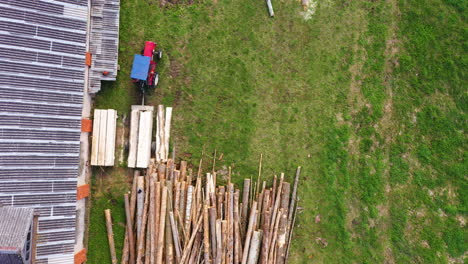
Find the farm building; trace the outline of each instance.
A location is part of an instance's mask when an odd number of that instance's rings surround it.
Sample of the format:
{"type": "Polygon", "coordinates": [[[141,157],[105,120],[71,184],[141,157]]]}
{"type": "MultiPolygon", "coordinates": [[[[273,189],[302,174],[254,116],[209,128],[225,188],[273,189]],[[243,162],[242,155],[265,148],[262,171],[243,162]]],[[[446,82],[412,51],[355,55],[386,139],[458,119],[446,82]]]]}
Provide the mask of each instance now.
{"type": "Polygon", "coordinates": [[[91,94],[100,90],[100,80],[115,80],[117,72],[117,61],[119,0],[0,0],[0,206],[33,208],[40,215],[38,225],[37,263],[81,263],[84,258],[83,245],[86,195],[90,192],[86,185],[88,142],[88,132],[82,130],[82,117],[88,118],[91,94]]]}

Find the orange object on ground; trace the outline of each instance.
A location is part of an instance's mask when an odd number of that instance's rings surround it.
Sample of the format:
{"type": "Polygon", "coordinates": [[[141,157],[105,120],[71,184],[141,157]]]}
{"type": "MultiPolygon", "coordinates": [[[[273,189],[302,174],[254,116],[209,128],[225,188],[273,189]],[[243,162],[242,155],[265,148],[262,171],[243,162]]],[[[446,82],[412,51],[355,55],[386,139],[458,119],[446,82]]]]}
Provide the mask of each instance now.
{"type": "Polygon", "coordinates": [[[92,121],[89,119],[85,119],[85,118],[81,120],[81,131],[84,132],[92,132],[92,121]]]}
{"type": "Polygon", "coordinates": [[[89,196],[90,194],[90,188],[89,184],[85,184],[77,187],[77,192],[76,199],[79,200],[80,200],[89,196]]]}
{"type": "Polygon", "coordinates": [[[88,67],[91,67],[92,61],[92,54],[90,52],[86,52],[85,62],[88,67]]]}
{"type": "Polygon", "coordinates": [[[86,256],[87,252],[86,249],[83,249],[81,250],[77,253],[74,255],[74,264],[80,264],[84,263],[87,259],[87,254],[86,256]]]}

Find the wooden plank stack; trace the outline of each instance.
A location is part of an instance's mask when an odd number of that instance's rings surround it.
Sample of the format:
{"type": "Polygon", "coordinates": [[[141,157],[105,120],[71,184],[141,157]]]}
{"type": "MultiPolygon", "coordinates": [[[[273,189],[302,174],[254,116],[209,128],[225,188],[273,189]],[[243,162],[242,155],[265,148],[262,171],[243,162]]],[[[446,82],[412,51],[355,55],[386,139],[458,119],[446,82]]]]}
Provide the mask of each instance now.
{"type": "Polygon", "coordinates": [[[187,167],[187,163],[183,161],[177,166],[172,159],[159,163],[152,159],[144,176],[140,176],[139,170],[135,172],[131,194],[125,194],[126,226],[125,244],[121,263],[172,264],[170,263],[241,264],[280,264],[287,263],[287,257],[297,209],[297,185],[301,167],[297,169],[294,186],[285,181],[283,173],[279,178],[275,177],[271,188],[267,188],[266,181],[260,182],[260,175],[255,183],[250,179],[245,179],[242,193],[230,181],[230,169],[227,185],[217,185],[217,175],[213,172],[203,174],[200,168],[195,176],[187,167]]]}
{"type": "Polygon", "coordinates": [[[147,168],[151,157],[151,146],[153,126],[153,116],[154,106],[132,105],[131,118],[129,145],[128,167],[133,168],[147,168]]]}
{"type": "Polygon", "coordinates": [[[92,166],[114,166],[115,157],[114,159],[116,135],[117,111],[112,109],[95,109],[94,112],[93,130],[92,143],[91,158],[90,158],[92,166]]]}

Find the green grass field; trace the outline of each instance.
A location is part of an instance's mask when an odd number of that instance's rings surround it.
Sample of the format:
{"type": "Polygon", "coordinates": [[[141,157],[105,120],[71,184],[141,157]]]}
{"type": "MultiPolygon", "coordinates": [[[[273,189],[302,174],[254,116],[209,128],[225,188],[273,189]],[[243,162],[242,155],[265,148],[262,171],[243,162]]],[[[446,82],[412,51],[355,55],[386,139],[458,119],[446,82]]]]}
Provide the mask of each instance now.
{"type": "MultiPolygon", "coordinates": [[[[304,168],[299,192],[301,211],[297,221],[289,263],[467,263],[467,234],[465,225],[468,200],[466,130],[467,92],[467,2],[460,0],[319,1],[312,19],[305,21],[301,14],[302,8],[298,1],[273,1],[276,17],[269,19],[264,1],[205,1],[160,8],[156,1],[126,0],[121,3],[119,74],[117,82],[106,84],[96,99],[96,107],[117,109],[120,116],[130,111],[130,105],[142,103],[129,78],[133,54],[140,52],[144,40],[156,40],[164,52],[164,59],[159,67],[161,79],[155,94],[146,99],[147,104],[174,106],[171,144],[176,146],[177,157],[198,165],[200,158],[211,159],[215,150],[224,157],[216,166],[233,166],[235,183],[241,183],[243,178],[256,175],[259,157],[263,153],[264,179],[284,171],[290,181],[297,165],[304,168]],[[327,240],[327,246],[317,243],[316,238],[327,240]],[[317,214],[322,221],[315,224],[317,214]]],[[[131,173],[123,165],[112,169],[93,171],[88,263],[110,263],[103,209],[112,208],[117,251],[121,255],[124,226],[123,194],[128,188],[131,173]]]]}

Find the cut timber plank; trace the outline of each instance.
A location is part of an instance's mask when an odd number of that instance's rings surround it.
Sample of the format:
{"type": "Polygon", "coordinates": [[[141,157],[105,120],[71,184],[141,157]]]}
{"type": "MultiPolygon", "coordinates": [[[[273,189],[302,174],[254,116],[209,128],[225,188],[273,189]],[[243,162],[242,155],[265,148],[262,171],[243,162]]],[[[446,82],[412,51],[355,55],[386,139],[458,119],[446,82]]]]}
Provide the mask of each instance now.
{"type": "Polygon", "coordinates": [[[151,145],[152,135],[153,115],[153,111],[146,111],[140,113],[139,132],[138,140],[137,157],[136,167],[141,168],[147,168],[149,164],[151,156],[151,145]]]}
{"type": "Polygon", "coordinates": [[[116,129],[116,124],[117,114],[116,110],[110,109],[108,110],[107,111],[107,124],[106,139],[105,137],[106,142],[105,147],[106,147],[105,156],[105,161],[104,166],[114,166],[115,156],[115,151],[116,129]]]}
{"type": "Polygon", "coordinates": [[[94,111],[93,130],[92,142],[91,161],[91,165],[98,165],[98,150],[99,134],[100,124],[99,126],[100,120],[100,114],[102,110],[97,109],[94,111]]]}
{"type": "Polygon", "coordinates": [[[98,152],[97,165],[104,165],[105,161],[106,143],[106,139],[105,141],[107,130],[107,114],[105,110],[101,110],[100,113],[100,121],[99,126],[100,126],[98,146],[98,152]]]}
{"type": "Polygon", "coordinates": [[[167,161],[169,153],[169,145],[170,133],[172,114],[172,107],[167,107],[165,112],[165,116],[164,133],[164,146],[165,154],[164,161],[167,161]]]}
{"type": "Polygon", "coordinates": [[[140,110],[135,108],[135,106],[132,106],[131,117],[129,146],[128,163],[128,167],[133,168],[135,168],[136,164],[136,158],[137,148],[138,139],[139,117],[140,110]]]}

